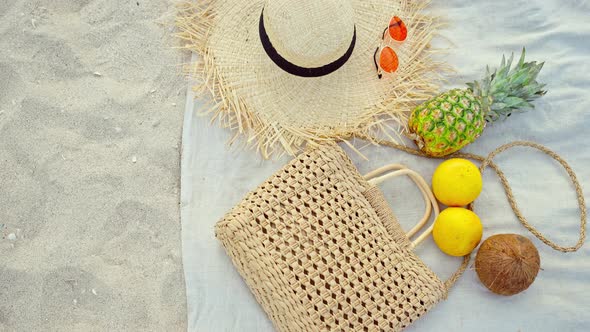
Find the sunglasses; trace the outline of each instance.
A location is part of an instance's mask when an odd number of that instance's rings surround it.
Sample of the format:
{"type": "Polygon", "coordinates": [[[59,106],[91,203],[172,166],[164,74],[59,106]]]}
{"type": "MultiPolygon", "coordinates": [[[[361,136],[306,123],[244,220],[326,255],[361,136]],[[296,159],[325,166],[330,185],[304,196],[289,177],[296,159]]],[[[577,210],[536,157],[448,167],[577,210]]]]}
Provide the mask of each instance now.
{"type": "Polygon", "coordinates": [[[383,31],[381,44],[376,48],[374,55],[374,61],[379,79],[382,79],[382,72],[392,73],[396,71],[399,65],[399,60],[395,51],[389,46],[382,47],[385,40],[386,32],[395,41],[402,42],[407,38],[407,28],[404,22],[397,16],[393,16],[390,21],[388,27],[383,31]],[[379,60],[377,62],[377,54],[379,60]]]}

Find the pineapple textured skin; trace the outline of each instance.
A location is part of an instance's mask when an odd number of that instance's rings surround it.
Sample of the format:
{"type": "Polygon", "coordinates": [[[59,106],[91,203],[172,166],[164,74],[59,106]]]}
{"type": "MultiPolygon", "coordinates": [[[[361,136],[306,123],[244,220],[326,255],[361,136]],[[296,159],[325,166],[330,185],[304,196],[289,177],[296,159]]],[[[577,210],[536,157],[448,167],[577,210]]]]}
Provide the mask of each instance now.
{"type": "Polygon", "coordinates": [[[412,137],[420,149],[427,154],[435,157],[444,156],[457,151],[476,140],[482,133],[486,125],[484,108],[480,99],[476,97],[470,89],[454,89],[438,95],[417,107],[413,110],[409,120],[409,129],[412,137]]]}

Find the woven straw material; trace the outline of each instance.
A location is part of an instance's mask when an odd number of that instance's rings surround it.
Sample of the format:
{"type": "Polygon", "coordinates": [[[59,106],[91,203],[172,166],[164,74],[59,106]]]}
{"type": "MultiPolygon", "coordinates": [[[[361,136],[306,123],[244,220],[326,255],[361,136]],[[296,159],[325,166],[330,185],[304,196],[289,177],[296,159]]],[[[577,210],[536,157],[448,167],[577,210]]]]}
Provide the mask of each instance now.
{"type": "Polygon", "coordinates": [[[339,1],[302,1],[282,1],[282,6],[273,6],[265,0],[203,0],[184,2],[177,7],[176,24],[182,47],[199,55],[199,60],[186,67],[189,76],[197,82],[193,89],[209,103],[203,109],[223,126],[237,132],[231,142],[242,136],[265,157],[287,153],[295,156],[306,143],[349,138],[355,134],[380,133],[394,140],[407,120],[407,111],[436,92],[438,78],[445,65],[433,60],[429,44],[441,21],[422,12],[428,0],[353,0],[342,6],[332,6],[336,12],[323,10],[312,3],[335,4],[339,1]],[[292,75],[279,68],[266,54],[260,40],[258,25],[263,7],[265,24],[273,44],[285,52],[283,56],[302,65],[319,63],[341,55],[351,42],[351,31],[356,27],[356,43],[351,57],[341,68],[325,76],[309,78],[292,75]],[[374,52],[381,43],[383,32],[393,15],[401,17],[408,27],[408,37],[403,43],[395,42],[386,37],[384,45],[391,45],[399,57],[399,68],[395,73],[378,78],[374,63],[374,52]],[[309,17],[309,22],[291,22],[292,30],[285,27],[284,20],[309,17]],[[314,31],[320,31],[319,36],[328,36],[329,40],[314,37],[314,31]],[[306,46],[299,54],[295,51],[300,45],[306,46]],[[276,7],[285,8],[282,14],[276,7]],[[307,9],[311,14],[301,13],[307,9]]]}
{"type": "Polygon", "coordinates": [[[251,193],[216,225],[216,235],[256,298],[279,331],[398,331],[408,326],[446,296],[448,287],[412,252],[410,243],[379,190],[363,179],[346,155],[337,145],[330,143],[302,153],[251,193]]]}
{"type": "Polygon", "coordinates": [[[269,38],[279,53],[288,60],[300,66],[309,67],[319,67],[336,60],[348,50],[354,31],[354,13],[350,2],[339,0],[297,0],[297,5],[293,6],[293,0],[273,0],[266,3],[264,8],[265,14],[265,24],[269,38]],[[291,36],[285,39],[284,36],[291,36]],[[330,17],[329,21],[325,17],[330,17]]]}

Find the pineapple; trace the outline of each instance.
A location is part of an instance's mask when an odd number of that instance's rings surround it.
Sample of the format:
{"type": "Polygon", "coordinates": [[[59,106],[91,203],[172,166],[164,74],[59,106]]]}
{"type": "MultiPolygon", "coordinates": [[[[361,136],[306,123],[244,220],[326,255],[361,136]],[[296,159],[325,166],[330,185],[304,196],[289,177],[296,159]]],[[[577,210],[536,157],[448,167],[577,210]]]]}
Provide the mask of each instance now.
{"type": "Polygon", "coordinates": [[[545,85],[537,82],[536,78],[544,63],[524,62],[525,50],[523,49],[519,62],[512,68],[513,54],[508,61],[503,57],[499,68],[491,73],[488,67],[484,80],[467,83],[467,89],[454,89],[441,94],[416,107],[412,112],[409,121],[410,136],[416,143],[421,150],[431,156],[444,156],[459,150],[477,139],[483,131],[487,123],[507,118],[514,112],[526,108],[533,108],[532,101],[546,93],[543,89],[545,85]]]}

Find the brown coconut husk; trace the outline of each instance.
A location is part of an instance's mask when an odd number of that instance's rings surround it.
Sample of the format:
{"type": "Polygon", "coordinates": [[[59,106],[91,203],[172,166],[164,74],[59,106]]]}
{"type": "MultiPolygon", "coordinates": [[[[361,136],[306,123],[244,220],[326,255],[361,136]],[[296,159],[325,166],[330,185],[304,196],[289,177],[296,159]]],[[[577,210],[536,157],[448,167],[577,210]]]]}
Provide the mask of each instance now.
{"type": "Polygon", "coordinates": [[[527,289],[534,281],[540,269],[540,259],[538,251],[532,242],[527,238],[523,236],[515,234],[499,234],[490,237],[483,242],[477,254],[475,262],[475,268],[480,280],[488,289],[497,294],[504,295],[513,295],[521,292],[527,289]]]}

